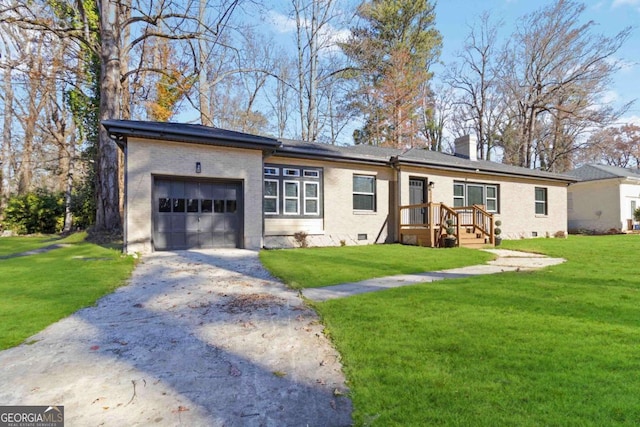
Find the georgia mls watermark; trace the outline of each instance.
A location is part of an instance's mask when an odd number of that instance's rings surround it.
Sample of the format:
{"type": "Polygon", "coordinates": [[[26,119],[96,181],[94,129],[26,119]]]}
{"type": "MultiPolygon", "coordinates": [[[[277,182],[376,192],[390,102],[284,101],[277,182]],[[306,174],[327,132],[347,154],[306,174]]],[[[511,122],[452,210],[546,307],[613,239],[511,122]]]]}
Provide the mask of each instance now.
{"type": "Polygon", "coordinates": [[[0,427],[64,427],[64,406],[0,406],[0,427]]]}

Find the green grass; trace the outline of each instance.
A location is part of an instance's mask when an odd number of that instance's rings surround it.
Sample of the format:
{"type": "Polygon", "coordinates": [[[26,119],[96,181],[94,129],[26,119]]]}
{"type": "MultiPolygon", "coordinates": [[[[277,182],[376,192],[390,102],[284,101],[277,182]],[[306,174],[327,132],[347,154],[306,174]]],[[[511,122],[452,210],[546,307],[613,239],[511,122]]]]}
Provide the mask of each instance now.
{"type": "Polygon", "coordinates": [[[534,251],[567,258],[567,263],[534,272],[507,273],[423,284],[324,302],[316,304],[330,335],[342,355],[354,405],[355,425],[390,426],[420,426],[435,425],[458,426],[603,426],[640,424],[640,285],[638,253],[640,236],[611,236],[589,237],[572,236],[568,239],[542,239],[502,242],[505,248],[534,251]]]}
{"type": "Polygon", "coordinates": [[[277,277],[295,289],[326,286],[392,275],[426,272],[484,263],[495,257],[486,252],[462,248],[453,248],[445,250],[403,245],[370,245],[366,246],[354,246],[260,251],[261,262],[277,277]]]}
{"type": "Polygon", "coordinates": [[[58,243],[61,239],[57,236],[38,236],[36,237],[4,237],[0,238],[0,256],[6,256],[36,249],[58,243]]]}
{"type": "MultiPolygon", "coordinates": [[[[52,323],[71,314],[81,308],[94,304],[96,300],[122,285],[129,276],[134,266],[134,258],[127,256],[123,256],[120,251],[85,242],[83,234],[77,234],[53,243],[66,243],[70,246],[60,248],[41,254],[3,259],[0,263],[0,349],[5,349],[18,344],[52,323]]],[[[31,242],[26,238],[9,238],[15,245],[1,239],[3,252],[9,255],[52,243],[46,239],[38,237],[31,242]]]]}

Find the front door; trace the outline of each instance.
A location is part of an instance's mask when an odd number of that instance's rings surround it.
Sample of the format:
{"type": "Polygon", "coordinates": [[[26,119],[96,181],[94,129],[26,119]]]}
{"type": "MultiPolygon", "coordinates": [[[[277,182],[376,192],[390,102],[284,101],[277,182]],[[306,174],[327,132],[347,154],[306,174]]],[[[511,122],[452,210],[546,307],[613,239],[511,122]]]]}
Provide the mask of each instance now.
{"type": "MultiPolygon", "coordinates": [[[[409,201],[410,205],[422,204],[425,203],[425,179],[411,178],[409,181],[409,191],[410,189],[409,197],[409,201]]],[[[410,214],[410,224],[426,224],[426,209],[422,208],[418,209],[411,209],[410,214]]]]}

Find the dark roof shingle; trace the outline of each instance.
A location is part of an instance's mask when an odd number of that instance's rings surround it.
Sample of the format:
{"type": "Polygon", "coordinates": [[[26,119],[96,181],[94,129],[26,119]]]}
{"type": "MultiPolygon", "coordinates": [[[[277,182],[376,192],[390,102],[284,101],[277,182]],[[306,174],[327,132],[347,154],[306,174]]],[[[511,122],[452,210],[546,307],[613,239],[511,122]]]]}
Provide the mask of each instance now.
{"type": "Polygon", "coordinates": [[[572,176],[558,174],[482,160],[474,160],[444,153],[415,148],[405,150],[367,145],[342,146],[272,138],[199,125],[167,122],[153,122],[122,120],[107,120],[102,123],[114,139],[120,144],[128,137],[135,137],[203,144],[268,150],[279,156],[381,164],[411,164],[443,169],[474,171],[491,174],[538,178],[570,182],[577,180],[572,176]]]}
{"type": "Polygon", "coordinates": [[[579,181],[590,181],[617,178],[636,178],[640,179],[640,171],[637,169],[630,169],[606,165],[592,164],[587,164],[566,173],[579,181]]]}

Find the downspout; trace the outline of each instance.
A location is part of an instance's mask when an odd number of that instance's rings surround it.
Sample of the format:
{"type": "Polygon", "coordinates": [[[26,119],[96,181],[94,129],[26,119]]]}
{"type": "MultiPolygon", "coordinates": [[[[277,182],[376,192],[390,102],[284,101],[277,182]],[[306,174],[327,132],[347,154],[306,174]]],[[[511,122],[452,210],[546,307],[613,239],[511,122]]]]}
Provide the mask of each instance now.
{"type": "MultiPolygon", "coordinates": [[[[120,135],[108,133],[108,135],[122,151],[124,155],[124,162],[123,166],[124,170],[123,199],[123,207],[122,230],[123,236],[123,253],[128,253],[128,203],[127,191],[128,187],[128,171],[127,138],[120,135]]],[[[151,236],[153,236],[153,232],[151,229],[151,236]]],[[[153,249],[153,242],[151,242],[151,246],[153,249]]]]}
{"type": "Polygon", "coordinates": [[[400,210],[401,184],[401,170],[398,157],[396,156],[391,156],[389,164],[393,171],[393,178],[396,184],[390,209],[392,213],[393,228],[394,232],[393,241],[401,243],[400,226],[400,210]]]}
{"type": "Polygon", "coordinates": [[[265,160],[273,156],[277,153],[277,148],[269,150],[263,150],[262,162],[261,179],[261,207],[262,205],[261,212],[261,238],[260,247],[264,249],[265,243],[265,226],[264,203],[264,176],[265,160]]]}

